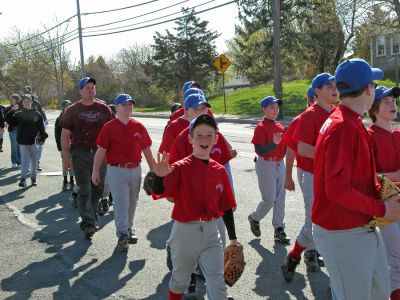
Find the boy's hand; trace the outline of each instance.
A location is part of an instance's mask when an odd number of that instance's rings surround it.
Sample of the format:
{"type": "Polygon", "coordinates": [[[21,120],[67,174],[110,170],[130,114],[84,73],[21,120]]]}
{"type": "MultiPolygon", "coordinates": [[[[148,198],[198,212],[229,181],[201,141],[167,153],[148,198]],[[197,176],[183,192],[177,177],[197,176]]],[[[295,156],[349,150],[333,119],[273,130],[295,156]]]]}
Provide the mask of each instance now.
{"type": "Polygon", "coordinates": [[[288,177],[286,177],[284,186],[286,190],[291,191],[295,191],[295,184],[292,178],[288,177]]]}
{"type": "Polygon", "coordinates": [[[98,170],[97,172],[92,172],[92,180],[93,184],[97,186],[100,182],[100,178],[98,170]]]}
{"type": "Polygon", "coordinates": [[[162,154],[158,153],[157,154],[157,161],[156,161],[153,156],[153,163],[154,173],[159,177],[164,177],[171,173],[174,169],[174,167],[171,167],[169,163],[169,157],[170,157],[169,153],[163,152],[162,154]]]}
{"type": "Polygon", "coordinates": [[[273,143],[278,145],[281,142],[283,133],[279,132],[275,132],[277,133],[274,133],[273,138],[273,143]]]}

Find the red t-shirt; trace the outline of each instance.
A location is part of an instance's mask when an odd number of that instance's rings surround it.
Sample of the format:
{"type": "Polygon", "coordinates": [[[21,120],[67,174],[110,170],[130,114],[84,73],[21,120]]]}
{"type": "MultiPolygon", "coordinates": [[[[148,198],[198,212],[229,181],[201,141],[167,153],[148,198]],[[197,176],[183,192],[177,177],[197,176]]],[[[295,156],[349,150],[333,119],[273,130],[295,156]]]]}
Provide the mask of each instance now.
{"type": "Polygon", "coordinates": [[[394,172],[400,170],[400,132],[397,128],[393,128],[393,133],[390,132],[376,125],[373,125],[367,130],[370,136],[375,156],[376,165],[376,169],[378,173],[394,172]]]}
{"type": "Polygon", "coordinates": [[[152,144],[151,139],[145,127],[138,121],[132,118],[129,121],[126,125],[117,118],[111,121],[110,121],[104,125],[96,141],[97,145],[107,150],[106,155],[106,163],[113,164],[140,163],[142,158],[141,154],[143,149],[149,148],[152,144]]]}
{"type": "MultiPolygon", "coordinates": [[[[285,129],[283,125],[278,122],[264,118],[261,122],[259,122],[255,128],[253,137],[251,142],[255,145],[265,145],[269,144],[273,142],[273,134],[277,132],[283,133],[285,129]]],[[[263,158],[267,160],[271,158],[283,159],[285,155],[286,151],[286,146],[281,143],[272,151],[266,154],[263,158]]]]}
{"type": "MultiPolygon", "coordinates": [[[[181,132],[175,140],[170,150],[170,163],[173,163],[186,157],[193,153],[193,146],[189,142],[188,136],[189,134],[189,128],[187,128],[181,132]]],[[[214,145],[210,152],[210,158],[214,160],[222,165],[224,165],[232,159],[231,153],[224,137],[219,131],[218,134],[218,140],[216,145],[214,145]]]]}
{"type": "Polygon", "coordinates": [[[182,118],[179,118],[175,120],[168,124],[164,132],[163,138],[159,148],[159,153],[163,153],[164,152],[169,153],[172,146],[172,145],[179,134],[185,129],[189,127],[190,123],[190,122],[182,118]]]}
{"type": "Polygon", "coordinates": [[[300,114],[299,116],[295,117],[286,129],[283,135],[281,142],[283,145],[290,148],[295,152],[297,164],[298,165],[301,158],[302,158],[298,153],[298,142],[293,139],[293,136],[298,123],[300,118],[300,114]]]}
{"type": "MultiPolygon", "coordinates": [[[[178,109],[170,116],[170,122],[171,122],[175,120],[184,115],[184,107],[182,107],[178,109]]],[[[207,108],[207,114],[208,114],[214,117],[213,113],[212,113],[211,109],[207,108]]]]}
{"type": "Polygon", "coordinates": [[[316,147],[315,157],[314,198],[312,213],[312,222],[328,230],[345,230],[361,226],[368,223],[373,216],[382,217],[385,213],[385,204],[378,200],[375,164],[372,146],[367,132],[362,122],[362,117],[345,106],[341,105],[328,118],[321,128],[316,147]]]}
{"type": "Polygon", "coordinates": [[[71,143],[72,147],[91,149],[97,149],[96,140],[98,135],[104,124],[113,119],[114,117],[110,108],[106,105],[96,100],[91,106],[85,106],[80,101],[73,104],[65,111],[61,120],[61,127],[66,129],[71,130],[72,138],[71,143]]]}
{"type": "MultiPolygon", "coordinates": [[[[298,143],[300,141],[315,147],[319,133],[321,127],[334,109],[335,109],[335,106],[332,106],[332,111],[330,112],[327,111],[316,103],[300,115],[300,119],[297,126],[295,130],[293,139],[298,143]]],[[[303,170],[307,172],[314,173],[314,163],[313,159],[306,157],[302,157],[300,161],[298,161],[297,166],[303,170]]]]}
{"type": "Polygon", "coordinates": [[[210,159],[208,163],[192,156],[189,156],[173,164],[174,171],[164,178],[164,193],[156,197],[156,199],[163,197],[171,197],[174,201],[174,206],[171,218],[180,222],[188,222],[198,220],[201,218],[218,218],[224,215],[224,212],[235,207],[236,203],[234,197],[225,168],[214,160],[210,159]]]}

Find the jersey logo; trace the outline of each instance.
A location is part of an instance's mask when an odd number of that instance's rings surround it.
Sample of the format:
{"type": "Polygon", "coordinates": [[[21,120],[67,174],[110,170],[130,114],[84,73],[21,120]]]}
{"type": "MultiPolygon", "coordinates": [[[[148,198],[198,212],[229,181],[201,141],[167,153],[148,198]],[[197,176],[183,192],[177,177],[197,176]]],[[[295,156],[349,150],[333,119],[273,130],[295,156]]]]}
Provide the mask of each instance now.
{"type": "Polygon", "coordinates": [[[329,127],[332,123],[333,122],[329,117],[324,123],[321,128],[320,131],[321,134],[324,134],[329,127]]]}
{"type": "Polygon", "coordinates": [[[133,137],[136,137],[141,138],[141,134],[137,132],[136,131],[133,135],[133,137]]]}
{"type": "Polygon", "coordinates": [[[86,122],[90,122],[90,123],[99,121],[99,120],[103,119],[103,115],[99,112],[95,111],[85,111],[87,112],[82,112],[79,114],[79,118],[86,121],[86,122]]]}
{"type": "Polygon", "coordinates": [[[222,154],[222,153],[221,149],[217,147],[213,147],[210,152],[212,153],[210,154],[213,154],[217,153],[222,154]]]}
{"type": "Polygon", "coordinates": [[[221,184],[217,184],[216,187],[217,190],[220,190],[221,194],[222,193],[224,188],[223,184],[219,183],[221,184]]]}

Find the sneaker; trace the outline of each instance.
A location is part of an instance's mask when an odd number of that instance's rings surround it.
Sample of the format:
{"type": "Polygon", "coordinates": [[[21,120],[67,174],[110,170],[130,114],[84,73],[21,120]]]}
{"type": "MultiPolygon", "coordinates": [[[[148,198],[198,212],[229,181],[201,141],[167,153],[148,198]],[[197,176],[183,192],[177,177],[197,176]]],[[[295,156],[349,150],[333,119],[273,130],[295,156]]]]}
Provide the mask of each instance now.
{"type": "Polygon", "coordinates": [[[320,267],[318,262],[317,255],[318,254],[316,250],[307,250],[304,255],[304,259],[307,269],[308,272],[316,272],[320,271],[320,267]]]}
{"type": "Polygon", "coordinates": [[[62,187],[62,191],[67,191],[68,189],[68,182],[66,181],[64,181],[62,187]]]}
{"type": "Polygon", "coordinates": [[[38,166],[37,168],[37,172],[41,172],[42,170],[42,168],[38,166]]]}
{"type": "Polygon", "coordinates": [[[128,243],[131,244],[136,244],[138,240],[137,236],[136,235],[134,230],[130,229],[128,229],[128,243]]]}
{"type": "Polygon", "coordinates": [[[320,267],[325,267],[324,261],[321,255],[317,252],[317,260],[320,267]]]}
{"type": "Polygon", "coordinates": [[[73,192],[71,196],[71,203],[73,208],[78,208],[77,197],[78,199],[78,194],[74,192],[73,192]]]}
{"type": "Polygon", "coordinates": [[[109,206],[112,206],[113,204],[113,198],[111,192],[109,194],[108,202],[109,206]]]}
{"type": "Polygon", "coordinates": [[[274,235],[275,241],[282,242],[280,243],[286,244],[290,244],[290,239],[286,234],[284,230],[284,227],[279,227],[275,229],[274,235]]]}
{"type": "Polygon", "coordinates": [[[27,187],[26,180],[25,179],[21,179],[18,185],[20,187],[25,187],[23,188],[27,187]]]}
{"type": "Polygon", "coordinates": [[[187,294],[191,294],[196,293],[197,289],[197,277],[193,272],[191,275],[191,280],[188,288],[186,292],[184,293],[187,294]]]}
{"type": "Polygon", "coordinates": [[[281,266],[281,270],[284,278],[287,282],[291,282],[293,279],[294,273],[296,269],[296,268],[300,262],[300,260],[297,260],[289,253],[286,258],[286,259],[285,263],[281,266]]]}
{"type": "Polygon", "coordinates": [[[227,300],[234,300],[234,298],[232,296],[228,295],[227,298],[227,300]]]}
{"type": "Polygon", "coordinates": [[[12,168],[17,168],[19,166],[16,164],[12,164],[12,168]]]}
{"type": "Polygon", "coordinates": [[[68,189],[73,189],[75,185],[75,184],[74,180],[70,180],[69,184],[68,189]]]}
{"type": "Polygon", "coordinates": [[[171,249],[169,244],[167,240],[166,247],[167,255],[166,262],[167,266],[170,271],[172,271],[173,267],[171,255],[171,249]]]}
{"type": "Polygon", "coordinates": [[[99,216],[103,216],[107,211],[108,213],[109,208],[108,203],[108,199],[106,198],[104,198],[99,201],[98,210],[97,212],[99,216]]]}
{"type": "Polygon", "coordinates": [[[128,241],[128,237],[125,235],[121,235],[118,240],[118,243],[117,244],[120,249],[124,252],[127,252],[129,248],[128,241]]]}
{"type": "Polygon", "coordinates": [[[85,237],[87,240],[91,240],[96,231],[96,230],[95,226],[91,225],[87,225],[84,230],[84,233],[85,237]]]}
{"type": "Polygon", "coordinates": [[[259,221],[252,219],[251,214],[248,217],[248,222],[249,220],[251,230],[253,234],[257,237],[260,237],[261,235],[260,225],[259,221]]]}
{"type": "Polygon", "coordinates": [[[31,186],[37,186],[36,178],[31,178],[31,186]]]}
{"type": "Polygon", "coordinates": [[[3,150],[4,149],[0,148],[0,152],[3,152],[3,150]]]}

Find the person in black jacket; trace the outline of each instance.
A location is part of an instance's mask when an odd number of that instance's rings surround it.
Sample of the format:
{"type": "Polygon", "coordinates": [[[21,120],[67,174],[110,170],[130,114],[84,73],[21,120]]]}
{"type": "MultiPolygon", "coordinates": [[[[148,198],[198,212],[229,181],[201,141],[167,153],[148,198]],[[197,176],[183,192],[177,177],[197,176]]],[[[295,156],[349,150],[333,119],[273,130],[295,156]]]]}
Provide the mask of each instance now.
{"type": "Polygon", "coordinates": [[[7,116],[7,114],[14,106],[14,110],[18,110],[19,108],[18,104],[21,99],[19,95],[17,94],[13,94],[10,98],[10,105],[6,107],[4,112],[5,120],[7,124],[7,129],[9,134],[11,150],[11,156],[12,168],[15,168],[20,167],[21,163],[21,156],[19,144],[17,142],[17,128],[7,116]]]}
{"type": "Polygon", "coordinates": [[[0,152],[3,152],[3,138],[5,130],[5,124],[4,113],[3,115],[5,108],[4,106],[0,104],[0,152]]]}
{"type": "Polygon", "coordinates": [[[26,179],[28,176],[29,165],[31,165],[30,169],[31,183],[32,187],[36,185],[37,165],[37,144],[43,144],[48,135],[46,133],[42,116],[36,109],[32,107],[32,97],[26,94],[22,96],[23,109],[19,110],[16,108],[11,109],[7,114],[7,118],[10,118],[14,124],[18,127],[17,136],[17,141],[20,145],[21,155],[21,175],[19,185],[21,187],[26,187],[26,179]]]}
{"type": "Polygon", "coordinates": [[[72,165],[72,160],[70,155],[68,158],[64,158],[62,154],[61,139],[61,135],[62,129],[61,122],[63,115],[65,111],[72,103],[72,102],[68,100],[64,100],[61,104],[62,111],[58,117],[55,122],[55,130],[54,130],[57,147],[58,151],[61,153],[62,163],[63,181],[62,190],[65,191],[73,188],[75,184],[74,181],[74,175],[72,165]],[[65,159],[68,159],[69,163],[69,168],[67,169],[63,166],[67,165],[64,162],[65,159]],[[70,176],[70,181],[68,184],[68,172],[70,176]]]}

